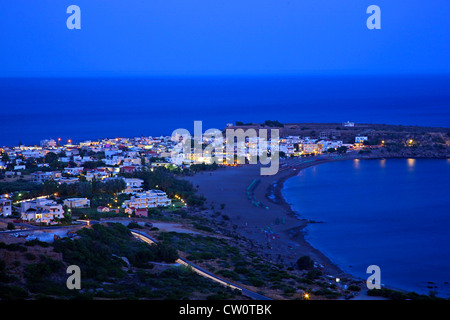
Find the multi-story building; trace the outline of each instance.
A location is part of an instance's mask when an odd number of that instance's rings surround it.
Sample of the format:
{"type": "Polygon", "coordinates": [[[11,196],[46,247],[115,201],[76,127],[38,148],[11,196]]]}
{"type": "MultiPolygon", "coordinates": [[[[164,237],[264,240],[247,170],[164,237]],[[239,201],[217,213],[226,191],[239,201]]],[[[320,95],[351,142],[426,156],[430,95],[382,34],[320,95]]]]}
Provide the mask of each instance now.
{"type": "Polygon", "coordinates": [[[68,198],[70,199],[65,199],[63,202],[63,204],[70,208],[89,208],[90,206],[90,200],[86,198],[68,198]]]}
{"type": "Polygon", "coordinates": [[[166,193],[160,190],[153,190],[155,189],[145,192],[150,195],[156,195],[157,199],[157,206],[170,206],[171,204],[171,199],[169,199],[166,193]]]}
{"type": "Polygon", "coordinates": [[[51,224],[55,218],[64,218],[64,212],[62,204],[57,204],[55,201],[47,199],[37,199],[35,200],[22,202],[20,210],[22,220],[35,222],[47,224],[51,224]]]}
{"type": "Polygon", "coordinates": [[[65,168],[64,169],[64,173],[66,173],[72,175],[78,175],[82,173],[84,169],[83,167],[67,167],[65,168]]]}
{"type": "Polygon", "coordinates": [[[11,215],[12,213],[12,204],[11,200],[2,198],[0,198],[0,216],[6,217],[11,215]]]}
{"type": "Polygon", "coordinates": [[[322,153],[323,146],[319,143],[314,143],[308,142],[310,143],[305,143],[301,144],[301,148],[303,153],[308,154],[315,153],[313,154],[318,154],[322,153]]]}
{"type": "Polygon", "coordinates": [[[31,182],[38,183],[43,183],[46,181],[54,180],[60,178],[61,178],[62,175],[61,172],[54,171],[52,172],[43,172],[39,171],[31,174],[31,182]]]}
{"type": "Polygon", "coordinates": [[[126,188],[124,191],[124,193],[139,193],[143,191],[142,186],[142,185],[144,182],[144,180],[136,178],[125,178],[122,180],[124,180],[126,184],[126,188]]]}
{"type": "Polygon", "coordinates": [[[130,208],[151,208],[169,206],[171,205],[171,200],[168,198],[166,193],[160,190],[151,190],[145,192],[136,194],[129,200],[124,201],[123,207],[130,208]]]}
{"type": "Polygon", "coordinates": [[[45,140],[41,140],[40,142],[40,146],[43,147],[56,147],[57,145],[56,141],[53,139],[47,139],[45,140]]]}
{"type": "Polygon", "coordinates": [[[355,139],[355,143],[358,144],[363,144],[365,140],[366,142],[368,139],[368,137],[366,136],[356,136],[355,139]]]}

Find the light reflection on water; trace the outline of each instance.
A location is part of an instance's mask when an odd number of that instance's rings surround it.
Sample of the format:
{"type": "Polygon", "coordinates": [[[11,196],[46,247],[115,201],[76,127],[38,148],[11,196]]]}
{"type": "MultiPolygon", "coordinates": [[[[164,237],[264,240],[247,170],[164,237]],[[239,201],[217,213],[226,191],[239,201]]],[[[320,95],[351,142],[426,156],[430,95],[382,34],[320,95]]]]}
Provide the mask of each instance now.
{"type": "Polygon", "coordinates": [[[311,224],[306,229],[306,239],[345,271],[362,278],[367,277],[365,271],[368,265],[377,263],[382,269],[382,283],[397,288],[402,288],[426,294],[430,291],[428,282],[433,281],[437,287],[438,296],[450,297],[450,290],[448,265],[450,265],[450,237],[448,231],[450,220],[448,213],[450,199],[447,194],[450,187],[448,177],[450,166],[450,158],[445,161],[433,159],[387,159],[385,160],[356,160],[328,163],[317,166],[315,175],[310,168],[302,170],[303,174],[287,180],[282,191],[283,195],[300,217],[325,222],[320,224],[311,224]]]}
{"type": "Polygon", "coordinates": [[[408,158],[407,161],[408,168],[412,168],[410,169],[414,168],[416,161],[416,159],[410,158],[408,158]]]}

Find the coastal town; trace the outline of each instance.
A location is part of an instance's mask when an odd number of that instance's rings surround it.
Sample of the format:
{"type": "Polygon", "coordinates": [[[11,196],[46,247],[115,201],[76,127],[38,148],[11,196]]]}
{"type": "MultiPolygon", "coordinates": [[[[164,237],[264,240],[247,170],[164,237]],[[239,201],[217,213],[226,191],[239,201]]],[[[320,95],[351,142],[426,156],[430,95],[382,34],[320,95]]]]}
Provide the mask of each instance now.
{"type": "MultiPolygon", "coordinates": [[[[50,138],[32,146],[4,146],[0,148],[0,228],[8,238],[20,237],[19,231],[75,226],[79,228],[93,223],[125,221],[133,228],[146,228],[159,235],[157,225],[170,231],[184,230],[180,234],[197,234],[202,231],[219,238],[228,237],[236,240],[236,245],[261,254],[268,262],[294,271],[300,263],[300,256],[307,260],[309,267],[304,267],[313,279],[334,279],[323,288],[314,291],[303,286],[295,292],[279,294],[280,290],[268,290],[271,297],[335,298],[339,296],[353,297],[360,289],[360,283],[351,280],[316,250],[297,237],[308,222],[295,216],[281,197],[280,190],[283,181],[303,168],[320,163],[350,159],[365,159],[387,157],[425,157],[448,158],[450,142],[449,130],[440,128],[430,131],[426,129],[360,125],[349,122],[338,124],[282,124],[272,121],[261,124],[228,124],[226,129],[277,128],[281,133],[275,142],[269,139],[269,152],[278,152],[280,159],[280,172],[275,176],[258,177],[255,166],[248,165],[252,148],[258,141],[247,136],[244,148],[235,147],[237,154],[246,158],[246,162],[216,163],[209,158],[194,153],[172,157],[180,139],[169,136],[125,138],[121,137],[80,142],[50,138]],[[241,191],[236,191],[235,179],[227,167],[239,171],[241,191]],[[242,216],[252,210],[269,210],[269,216],[242,216]],[[212,187],[215,180],[224,182],[220,189],[212,187]],[[183,224],[183,217],[189,217],[189,225],[183,224]],[[284,231],[289,236],[284,240],[280,239],[284,231]],[[216,177],[210,175],[217,170],[216,177]],[[289,224],[296,227],[286,229],[289,224]]],[[[191,250],[171,232],[163,234],[164,243],[173,240],[174,249],[187,253],[191,250]]],[[[248,297],[259,297],[256,288],[263,286],[262,280],[252,277],[244,289],[248,297]]],[[[218,283],[242,278],[227,270],[222,270],[221,277],[209,276],[218,283]]],[[[142,234],[134,235],[154,244],[153,238],[142,238],[142,234]]],[[[218,267],[200,263],[213,272],[218,267]]],[[[199,141],[205,148],[210,141],[199,141]]],[[[211,255],[206,261],[220,257],[211,255]]],[[[314,285],[313,280],[301,280],[314,285]]],[[[240,286],[228,281],[228,286],[240,286]]],[[[205,276],[202,268],[198,273],[205,276]]],[[[187,258],[196,260],[192,254],[187,258]]]]}
{"type": "MultiPolygon", "coordinates": [[[[61,138],[41,140],[39,145],[29,146],[5,146],[0,148],[0,182],[7,183],[18,181],[69,186],[81,182],[104,182],[123,181],[124,190],[117,190],[115,200],[92,208],[91,199],[75,197],[58,197],[57,193],[31,195],[30,190],[18,190],[0,194],[0,216],[7,217],[14,215],[22,221],[51,224],[69,214],[72,209],[94,209],[100,213],[113,212],[130,215],[147,216],[146,209],[175,206],[173,199],[178,203],[186,200],[170,198],[163,189],[144,190],[142,179],[132,177],[133,173],[145,170],[154,170],[159,167],[175,170],[189,169],[190,165],[201,163],[209,166],[216,160],[212,157],[207,158],[195,153],[189,155],[173,156],[173,151],[179,141],[170,136],[150,137],[116,138],[74,143],[71,139],[62,142],[61,138]],[[123,196],[119,207],[117,203],[119,194],[123,196]]],[[[340,155],[348,153],[364,155],[381,150],[388,158],[400,149],[416,151],[415,156],[422,156],[417,150],[421,147],[425,156],[430,158],[430,149],[434,157],[446,157],[449,144],[449,133],[441,130],[425,134],[399,132],[385,132],[375,127],[347,122],[341,124],[323,125],[317,128],[313,125],[282,124],[267,120],[265,124],[245,124],[239,121],[235,125],[227,123],[227,128],[260,129],[266,127],[279,128],[284,135],[279,137],[274,145],[269,137],[268,147],[269,152],[276,147],[281,158],[309,157],[330,154],[340,155]],[[289,134],[301,132],[308,135],[289,134]]],[[[251,156],[252,147],[258,143],[258,138],[246,137],[244,148],[235,147],[235,152],[248,160],[251,156]]],[[[219,166],[236,165],[236,162],[229,164],[223,159],[219,166]]],[[[200,141],[204,146],[206,141],[200,141]]]]}

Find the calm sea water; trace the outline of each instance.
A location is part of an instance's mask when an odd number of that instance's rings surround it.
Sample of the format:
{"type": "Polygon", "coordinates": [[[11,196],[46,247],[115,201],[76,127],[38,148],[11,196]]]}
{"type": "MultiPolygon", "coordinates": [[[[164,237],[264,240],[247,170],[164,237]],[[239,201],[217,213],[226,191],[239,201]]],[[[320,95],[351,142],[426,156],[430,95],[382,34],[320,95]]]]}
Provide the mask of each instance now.
{"type": "Polygon", "coordinates": [[[450,77],[406,77],[349,77],[253,78],[122,78],[0,79],[0,145],[37,144],[43,139],[54,138],[71,139],[75,142],[90,139],[121,136],[130,137],[145,135],[170,135],[176,128],[186,128],[193,133],[193,121],[203,120],[203,129],[216,128],[223,129],[227,123],[238,121],[251,122],[262,122],[266,120],[278,120],[282,122],[337,122],[351,121],[362,123],[378,123],[427,126],[450,126],[450,77]]]}
{"type": "Polygon", "coordinates": [[[435,289],[441,297],[450,298],[450,160],[418,159],[388,159],[386,160],[353,160],[323,164],[302,170],[298,175],[286,181],[283,192],[286,199],[300,216],[322,222],[317,224],[310,224],[306,229],[306,239],[345,271],[363,279],[367,279],[366,269],[370,265],[378,265],[381,269],[381,283],[388,287],[407,290],[425,294],[435,289]]]}

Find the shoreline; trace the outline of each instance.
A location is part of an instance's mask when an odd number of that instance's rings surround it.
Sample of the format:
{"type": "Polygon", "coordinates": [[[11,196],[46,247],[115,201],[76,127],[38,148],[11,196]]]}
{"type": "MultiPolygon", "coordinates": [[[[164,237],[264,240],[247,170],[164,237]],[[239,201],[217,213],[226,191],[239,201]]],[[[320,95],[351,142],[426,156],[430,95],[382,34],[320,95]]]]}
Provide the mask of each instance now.
{"type": "MultiPolygon", "coordinates": [[[[394,159],[417,159],[440,160],[445,160],[449,161],[450,157],[425,157],[391,156],[387,157],[383,156],[359,156],[355,157],[348,157],[344,159],[336,160],[330,160],[312,164],[308,166],[303,166],[290,175],[287,175],[278,180],[275,180],[276,186],[271,185],[270,189],[268,189],[268,199],[276,202],[284,206],[289,213],[299,217],[305,222],[303,227],[299,231],[299,236],[301,241],[306,243],[319,253],[319,255],[322,256],[329,261],[339,270],[350,278],[356,280],[366,281],[359,277],[345,272],[335,263],[321,251],[312,246],[305,238],[303,233],[300,232],[311,223],[322,223],[322,221],[317,221],[311,220],[301,217],[301,214],[292,209],[292,206],[287,202],[282,193],[285,182],[289,179],[297,175],[302,170],[315,165],[339,161],[352,160],[371,160],[394,159]],[[271,195],[275,196],[275,200],[272,200],[271,195]]],[[[405,293],[415,292],[404,288],[400,288],[382,284],[382,288],[388,289],[405,293]]]]}
{"type": "MultiPolygon", "coordinates": [[[[234,232],[252,241],[256,241],[260,246],[254,248],[269,261],[295,267],[297,259],[304,255],[309,255],[326,275],[357,281],[366,281],[361,278],[343,271],[337,264],[306,240],[304,230],[311,223],[320,223],[320,221],[308,220],[295,211],[283,196],[282,190],[286,181],[300,173],[303,169],[325,163],[357,159],[364,160],[411,158],[420,158],[418,157],[407,157],[363,156],[354,154],[337,158],[319,157],[286,159],[280,162],[280,171],[274,176],[259,176],[259,165],[247,165],[239,167],[223,168],[207,173],[199,173],[186,179],[198,187],[198,192],[206,197],[208,205],[224,203],[225,207],[222,214],[228,215],[235,226],[234,232]],[[259,180],[257,186],[253,191],[254,197],[269,209],[254,206],[245,193],[246,189],[255,179],[259,180]],[[262,232],[264,226],[270,226],[271,231],[275,232],[279,237],[275,240],[267,240],[262,232]],[[240,213],[246,213],[245,219],[240,213]],[[283,221],[281,224],[274,221],[283,221]]],[[[384,288],[407,293],[409,290],[383,285],[384,288]]],[[[217,222],[217,216],[206,217],[217,222]]],[[[364,294],[367,289],[363,289],[360,294],[364,294]]],[[[231,227],[229,231],[234,231],[231,227]]]]}
{"type": "Polygon", "coordinates": [[[286,215],[291,216],[297,219],[301,222],[301,225],[290,229],[292,232],[292,239],[301,245],[310,247],[311,253],[314,253],[313,260],[322,265],[326,265],[329,272],[336,276],[345,276],[354,279],[359,280],[358,278],[345,272],[326,255],[306,240],[303,230],[311,223],[321,223],[321,221],[316,221],[304,218],[301,214],[292,209],[292,205],[288,203],[282,193],[285,182],[289,179],[298,175],[304,169],[326,163],[340,161],[353,160],[357,158],[349,157],[348,158],[336,159],[329,159],[319,160],[307,163],[302,163],[290,168],[290,173],[272,181],[272,182],[266,191],[266,198],[272,203],[278,204],[284,208],[286,212],[286,215]]]}
{"type": "Polygon", "coordinates": [[[271,261],[278,261],[277,257],[282,256],[282,264],[289,266],[295,266],[297,259],[304,255],[310,256],[326,274],[353,280],[362,280],[345,272],[341,269],[323,253],[314,247],[306,240],[303,232],[309,223],[316,223],[316,221],[308,220],[301,217],[284,198],[281,192],[286,180],[296,175],[302,170],[309,167],[325,163],[355,159],[351,156],[337,159],[319,158],[304,158],[306,162],[300,162],[299,158],[283,160],[283,166],[277,174],[272,176],[259,176],[259,166],[246,166],[231,168],[224,168],[208,173],[198,174],[185,178],[198,187],[199,193],[205,196],[209,205],[220,203],[225,203],[224,213],[231,217],[232,223],[239,224],[234,231],[245,237],[258,242],[264,249],[260,253],[271,261]],[[270,208],[267,210],[251,205],[251,201],[247,198],[240,200],[234,186],[227,188],[229,182],[238,185],[244,195],[245,189],[254,179],[260,180],[259,184],[254,190],[255,197],[270,208]],[[265,225],[280,237],[275,240],[267,240],[262,231],[265,225]],[[240,211],[245,211],[247,220],[236,212],[236,207],[243,207],[240,211]],[[214,182],[216,175],[221,182],[219,186],[214,182]],[[221,192],[231,194],[227,197],[220,197],[221,192]],[[228,177],[224,172],[230,173],[233,171],[232,177],[228,177]],[[273,221],[284,221],[277,224],[273,221]]]}

